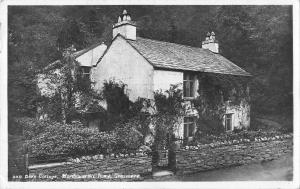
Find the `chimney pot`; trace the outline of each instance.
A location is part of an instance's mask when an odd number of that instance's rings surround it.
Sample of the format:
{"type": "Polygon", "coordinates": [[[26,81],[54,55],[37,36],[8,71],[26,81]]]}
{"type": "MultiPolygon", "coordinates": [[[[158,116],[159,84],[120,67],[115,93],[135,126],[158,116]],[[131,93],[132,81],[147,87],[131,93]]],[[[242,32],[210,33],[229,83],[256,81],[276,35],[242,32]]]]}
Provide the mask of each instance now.
{"type": "Polygon", "coordinates": [[[219,53],[219,45],[217,41],[216,39],[215,41],[215,33],[213,31],[210,33],[208,32],[206,36],[205,41],[202,41],[202,47],[203,49],[207,49],[215,53],[219,53]]]}
{"type": "Polygon", "coordinates": [[[118,18],[118,23],[114,24],[113,27],[113,38],[114,38],[119,34],[120,34],[127,39],[136,40],[136,27],[135,22],[132,21],[131,18],[130,14],[124,9],[122,15],[121,14],[118,18]]]}

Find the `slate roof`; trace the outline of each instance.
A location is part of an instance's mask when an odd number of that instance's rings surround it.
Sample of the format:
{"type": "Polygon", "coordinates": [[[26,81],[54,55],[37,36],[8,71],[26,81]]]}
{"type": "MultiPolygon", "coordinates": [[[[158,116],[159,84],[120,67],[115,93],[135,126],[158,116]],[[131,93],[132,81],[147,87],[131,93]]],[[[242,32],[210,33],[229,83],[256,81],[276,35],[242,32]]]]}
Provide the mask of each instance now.
{"type": "Polygon", "coordinates": [[[195,71],[216,73],[225,74],[245,76],[250,76],[252,75],[239,67],[229,60],[219,54],[214,53],[209,50],[201,48],[160,41],[148,39],[137,37],[137,40],[125,40],[133,47],[146,59],[156,68],[191,71],[195,71]]]}
{"type": "Polygon", "coordinates": [[[103,42],[99,42],[97,43],[96,43],[88,47],[81,50],[77,51],[73,53],[74,57],[76,58],[80,56],[93,49],[102,44],[103,44],[103,42]]]}
{"type": "MultiPolygon", "coordinates": [[[[97,43],[96,43],[88,47],[81,50],[77,51],[73,53],[74,58],[77,58],[91,50],[97,47],[102,44],[104,44],[103,42],[99,42],[97,43]]],[[[57,60],[53,62],[46,66],[43,70],[45,71],[54,69],[62,67],[63,65],[61,61],[62,60],[57,60]]]]}

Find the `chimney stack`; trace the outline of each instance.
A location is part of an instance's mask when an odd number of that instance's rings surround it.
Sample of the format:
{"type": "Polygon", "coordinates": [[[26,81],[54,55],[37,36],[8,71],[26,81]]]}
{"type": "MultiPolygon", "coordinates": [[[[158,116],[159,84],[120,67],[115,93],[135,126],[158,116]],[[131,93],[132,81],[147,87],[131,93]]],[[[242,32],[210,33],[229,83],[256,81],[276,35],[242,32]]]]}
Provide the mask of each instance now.
{"type": "Polygon", "coordinates": [[[213,31],[210,33],[208,32],[206,36],[205,41],[202,41],[202,47],[203,49],[207,49],[215,53],[219,53],[219,46],[218,42],[215,37],[215,33],[213,31]]]}
{"type": "Polygon", "coordinates": [[[113,25],[113,38],[114,38],[119,34],[123,36],[124,38],[132,40],[136,40],[136,24],[135,22],[131,20],[131,15],[126,12],[128,11],[124,10],[123,9],[123,13],[119,16],[118,17],[118,21],[117,23],[113,25]]]}

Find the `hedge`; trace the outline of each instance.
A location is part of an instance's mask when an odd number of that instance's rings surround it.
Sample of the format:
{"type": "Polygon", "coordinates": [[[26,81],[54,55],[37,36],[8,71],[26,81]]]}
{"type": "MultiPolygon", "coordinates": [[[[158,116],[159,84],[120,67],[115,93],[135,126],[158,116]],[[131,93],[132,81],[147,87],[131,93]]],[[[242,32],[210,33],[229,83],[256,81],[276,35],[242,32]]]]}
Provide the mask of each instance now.
{"type": "Polygon", "coordinates": [[[233,132],[221,133],[220,135],[200,134],[196,135],[196,136],[193,141],[188,145],[207,144],[214,142],[234,141],[235,140],[247,139],[254,142],[255,138],[268,138],[277,136],[282,134],[282,132],[278,131],[260,131],[262,130],[256,131],[242,130],[237,132],[233,132]]]}
{"type": "Polygon", "coordinates": [[[107,153],[115,153],[120,152],[124,153],[136,150],[142,145],[142,135],[134,128],[127,123],[118,125],[121,127],[109,132],[100,132],[96,129],[91,129],[84,126],[79,122],[68,124],[64,124],[56,122],[44,121],[39,121],[29,118],[22,118],[17,121],[18,123],[23,125],[24,129],[25,137],[29,146],[30,155],[38,158],[39,159],[46,159],[51,156],[62,154],[67,155],[71,157],[75,157],[100,153],[104,154],[107,153]]]}

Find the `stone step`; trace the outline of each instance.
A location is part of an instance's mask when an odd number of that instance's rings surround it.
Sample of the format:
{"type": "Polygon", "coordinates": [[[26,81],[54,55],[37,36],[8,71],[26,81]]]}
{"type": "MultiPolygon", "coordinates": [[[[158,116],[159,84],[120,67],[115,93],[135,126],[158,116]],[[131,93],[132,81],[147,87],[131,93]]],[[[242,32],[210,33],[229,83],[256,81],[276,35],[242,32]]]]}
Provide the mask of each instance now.
{"type": "Polygon", "coordinates": [[[174,174],[173,172],[165,170],[161,171],[154,172],[152,176],[155,177],[171,176],[175,175],[174,174]]]}

